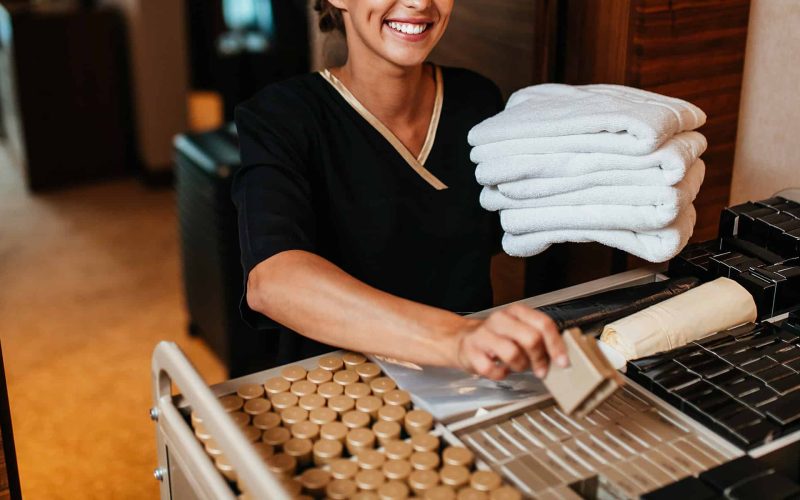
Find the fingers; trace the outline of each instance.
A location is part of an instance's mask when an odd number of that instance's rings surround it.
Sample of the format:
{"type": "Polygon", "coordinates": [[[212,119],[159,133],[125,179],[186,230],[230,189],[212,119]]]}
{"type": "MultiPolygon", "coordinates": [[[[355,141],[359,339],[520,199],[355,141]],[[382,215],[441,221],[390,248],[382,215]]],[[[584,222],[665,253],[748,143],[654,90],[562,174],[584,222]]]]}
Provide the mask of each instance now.
{"type": "Polygon", "coordinates": [[[459,358],[467,369],[487,378],[498,380],[507,376],[509,370],[522,371],[530,368],[540,379],[546,375],[550,360],[554,360],[559,366],[565,367],[569,365],[566,349],[557,327],[551,318],[542,312],[519,305],[515,305],[494,313],[466,334],[460,348],[459,358]]]}
{"type": "Polygon", "coordinates": [[[518,372],[526,370],[529,366],[529,360],[527,354],[511,339],[497,334],[489,328],[486,328],[476,334],[475,343],[489,358],[498,360],[512,370],[518,372]]]}
{"type": "Polygon", "coordinates": [[[528,359],[528,364],[537,376],[542,377],[546,372],[548,361],[548,357],[546,352],[542,334],[537,330],[532,328],[507,311],[499,311],[488,318],[486,326],[498,335],[507,337],[511,339],[523,350],[525,355],[528,359]]]}
{"type": "Polygon", "coordinates": [[[515,305],[508,308],[509,313],[513,315],[526,324],[540,333],[544,342],[549,358],[554,360],[559,366],[564,367],[569,366],[569,360],[566,353],[566,347],[555,323],[550,317],[540,311],[519,305],[515,305]]]}
{"type": "Polygon", "coordinates": [[[488,379],[495,380],[503,380],[508,374],[508,368],[504,365],[496,363],[491,354],[486,352],[485,347],[480,341],[478,333],[469,335],[462,344],[463,356],[470,371],[488,379]]]}

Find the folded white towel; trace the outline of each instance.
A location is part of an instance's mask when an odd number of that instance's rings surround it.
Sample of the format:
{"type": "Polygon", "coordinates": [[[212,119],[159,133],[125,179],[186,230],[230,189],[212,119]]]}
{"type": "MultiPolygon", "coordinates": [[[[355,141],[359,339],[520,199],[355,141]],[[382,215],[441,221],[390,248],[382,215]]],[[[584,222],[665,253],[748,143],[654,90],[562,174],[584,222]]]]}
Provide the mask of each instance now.
{"type": "Polygon", "coordinates": [[[481,207],[491,211],[510,209],[583,205],[604,205],[608,204],[638,206],[661,206],[682,207],[694,201],[704,180],[705,166],[703,160],[697,160],[688,170],[685,177],[673,186],[596,186],[558,194],[536,198],[516,199],[507,197],[494,186],[487,186],[482,189],[480,196],[481,207]]]}
{"type": "Polygon", "coordinates": [[[511,256],[528,257],[542,252],[554,243],[573,242],[596,242],[625,251],[651,262],[664,262],[678,254],[691,237],[696,219],[696,212],[693,205],[689,205],[670,226],[658,231],[639,232],[619,230],[564,230],[542,231],[520,235],[504,234],[502,242],[503,250],[511,256]]]}
{"type": "Polygon", "coordinates": [[[524,179],[533,178],[571,177],[599,171],[612,170],[635,170],[659,168],[665,171],[670,171],[670,175],[681,175],[707,149],[707,142],[704,136],[697,132],[683,132],[671,138],[655,151],[649,154],[640,156],[600,153],[517,154],[510,151],[509,155],[492,158],[485,157],[480,147],[473,148],[471,155],[472,161],[477,164],[476,179],[481,185],[492,185],[524,179]]]}
{"type": "Polygon", "coordinates": [[[615,85],[598,85],[572,86],[560,84],[543,84],[519,90],[510,98],[505,110],[475,126],[468,134],[469,144],[476,146],[512,140],[529,140],[545,138],[549,146],[545,152],[603,152],[638,155],[646,154],[655,150],[668,139],[679,132],[693,130],[703,125],[707,117],[702,110],[688,102],[637,89],[615,85]]]}
{"type": "Polygon", "coordinates": [[[637,170],[611,170],[596,172],[574,177],[546,178],[526,179],[499,184],[497,187],[500,193],[509,198],[521,200],[531,198],[539,198],[599,186],[637,186],[641,187],[660,186],[671,186],[677,184],[684,177],[684,173],[671,170],[666,171],[658,168],[637,170]]]}
{"type": "Polygon", "coordinates": [[[506,233],[518,235],[542,231],[567,230],[608,230],[653,231],[661,229],[672,223],[678,215],[679,207],[669,205],[651,206],[605,205],[580,205],[565,207],[540,207],[502,210],[500,214],[501,226],[506,233]]]}

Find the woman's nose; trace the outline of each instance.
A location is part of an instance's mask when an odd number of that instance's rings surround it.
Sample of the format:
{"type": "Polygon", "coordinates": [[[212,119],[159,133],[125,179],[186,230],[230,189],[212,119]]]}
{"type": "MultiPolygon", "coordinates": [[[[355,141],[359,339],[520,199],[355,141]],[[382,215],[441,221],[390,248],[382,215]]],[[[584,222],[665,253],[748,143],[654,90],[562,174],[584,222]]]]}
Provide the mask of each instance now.
{"type": "Polygon", "coordinates": [[[416,10],[424,10],[428,8],[433,2],[433,0],[403,0],[403,3],[406,7],[415,9],[416,10]]]}

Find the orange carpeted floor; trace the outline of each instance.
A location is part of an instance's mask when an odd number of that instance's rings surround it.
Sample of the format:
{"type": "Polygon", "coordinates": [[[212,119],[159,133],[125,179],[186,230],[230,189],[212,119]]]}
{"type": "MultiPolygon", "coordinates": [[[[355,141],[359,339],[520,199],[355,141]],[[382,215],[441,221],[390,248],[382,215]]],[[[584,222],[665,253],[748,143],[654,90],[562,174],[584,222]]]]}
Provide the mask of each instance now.
{"type": "Polygon", "coordinates": [[[149,364],[151,351],[160,339],[178,342],[210,384],[224,379],[224,369],[205,346],[187,336],[180,277],[174,195],[173,190],[150,190],[131,179],[93,185],[33,196],[26,192],[20,176],[0,147],[0,338],[4,355],[23,494],[28,499],[135,499],[158,498],[158,485],[151,475],[156,463],[154,428],[147,415],[151,400],[149,364]]]}

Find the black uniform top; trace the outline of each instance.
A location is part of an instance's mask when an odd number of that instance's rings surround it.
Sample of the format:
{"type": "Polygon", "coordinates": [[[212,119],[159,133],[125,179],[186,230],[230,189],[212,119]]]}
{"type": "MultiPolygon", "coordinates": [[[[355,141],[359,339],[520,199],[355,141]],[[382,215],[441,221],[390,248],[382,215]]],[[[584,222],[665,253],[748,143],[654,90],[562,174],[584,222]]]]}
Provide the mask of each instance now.
{"type": "MultiPolygon", "coordinates": [[[[466,135],[472,126],[502,110],[502,98],[495,84],[469,70],[442,67],[437,73],[437,102],[441,107],[426,144],[432,147],[420,163],[350,95],[340,82],[327,72],[309,74],[268,86],[236,109],[242,164],[233,181],[233,200],[238,209],[239,231],[245,277],[259,263],[284,250],[299,249],[319,254],[364,283],[398,296],[456,312],[471,312],[491,307],[490,258],[499,245],[500,231],[496,214],[485,211],[479,205],[480,186],[475,181],[466,135]]],[[[276,363],[286,363],[332,349],[290,331],[249,309],[243,298],[241,310],[246,321],[257,328],[278,327],[276,363]]]]}

